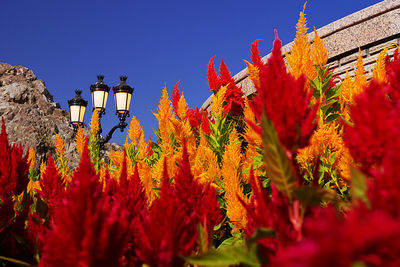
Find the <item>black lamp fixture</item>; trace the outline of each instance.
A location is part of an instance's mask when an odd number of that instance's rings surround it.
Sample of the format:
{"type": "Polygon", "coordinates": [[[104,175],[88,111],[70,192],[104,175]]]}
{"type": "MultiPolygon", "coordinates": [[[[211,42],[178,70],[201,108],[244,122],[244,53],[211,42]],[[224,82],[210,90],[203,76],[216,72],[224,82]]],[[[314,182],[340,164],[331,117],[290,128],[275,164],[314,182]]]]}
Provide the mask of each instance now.
{"type": "Polygon", "coordinates": [[[71,99],[67,101],[70,109],[70,120],[73,125],[74,129],[74,133],[76,133],[78,126],[82,126],[86,109],[88,102],[81,97],[82,90],[75,90],[76,95],[71,99]]]}
{"type": "MultiPolygon", "coordinates": [[[[127,127],[127,123],[125,121],[126,117],[129,117],[129,109],[133,91],[134,89],[126,83],[127,77],[125,76],[121,76],[119,85],[113,87],[116,109],[116,115],[118,115],[119,123],[113,127],[105,137],[101,136],[99,141],[101,147],[111,139],[114,132],[119,128],[122,132],[127,127]]],[[[106,104],[110,88],[103,82],[104,76],[102,75],[97,75],[98,81],[90,86],[93,107],[91,111],[99,113],[100,127],[98,134],[102,133],[101,123],[101,119],[105,112],[106,104]]],[[[68,101],[70,107],[71,121],[74,127],[74,131],[76,134],[77,127],[83,125],[83,119],[87,104],[87,101],[83,100],[81,96],[81,91],[76,91],[76,96],[72,99],[68,101]],[[77,122],[77,117],[80,120],[77,122]],[[76,106],[80,107],[79,110],[76,106]],[[80,102],[80,105],[76,104],[80,102]]]]}

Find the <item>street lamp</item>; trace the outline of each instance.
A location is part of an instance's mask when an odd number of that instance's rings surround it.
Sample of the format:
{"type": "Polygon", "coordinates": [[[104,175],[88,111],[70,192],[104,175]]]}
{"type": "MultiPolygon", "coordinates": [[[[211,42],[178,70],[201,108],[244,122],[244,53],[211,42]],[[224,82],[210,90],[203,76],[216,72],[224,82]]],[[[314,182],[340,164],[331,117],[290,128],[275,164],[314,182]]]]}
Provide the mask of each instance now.
{"type": "Polygon", "coordinates": [[[82,126],[86,109],[88,102],[81,97],[82,90],[75,90],[76,95],[70,100],[68,100],[68,102],[70,110],[70,120],[73,125],[74,129],[74,133],[76,133],[77,129],[78,126],[82,126]]]}
{"type": "Polygon", "coordinates": [[[98,81],[92,85],[90,87],[92,97],[93,111],[95,110],[99,112],[100,118],[105,112],[106,104],[110,88],[110,87],[106,85],[103,81],[104,77],[103,75],[97,75],[98,81]]]}
{"type": "MultiPolygon", "coordinates": [[[[134,89],[126,83],[127,77],[125,76],[121,76],[119,85],[113,87],[116,109],[116,115],[118,115],[119,123],[112,128],[105,137],[99,135],[99,142],[101,147],[110,140],[115,130],[119,128],[122,132],[127,127],[127,123],[125,121],[126,117],[129,117],[129,108],[133,91],[134,89]]],[[[99,119],[101,120],[102,116],[105,112],[106,104],[110,88],[103,82],[104,76],[98,75],[98,81],[90,86],[93,107],[92,112],[99,112],[99,119]]],[[[74,130],[76,133],[77,125],[81,126],[83,123],[83,117],[87,105],[87,101],[83,100],[80,96],[81,91],[76,91],[77,95],[72,99],[68,101],[71,113],[71,122],[74,126],[74,130]],[[75,100],[78,96],[81,100],[81,103],[78,115],[76,113],[77,108],[74,107],[79,100],[75,100]],[[75,122],[79,116],[79,123],[75,122]],[[86,103],[84,106],[83,101],[86,103]]],[[[100,120],[99,130],[98,134],[102,133],[101,122],[100,120]]]]}

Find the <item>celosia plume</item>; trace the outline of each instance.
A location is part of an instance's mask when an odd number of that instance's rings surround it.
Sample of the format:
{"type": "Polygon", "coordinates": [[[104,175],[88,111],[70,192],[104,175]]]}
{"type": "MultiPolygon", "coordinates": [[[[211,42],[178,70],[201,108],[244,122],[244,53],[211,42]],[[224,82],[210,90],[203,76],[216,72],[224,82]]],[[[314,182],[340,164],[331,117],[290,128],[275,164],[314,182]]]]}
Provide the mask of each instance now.
{"type": "Polygon", "coordinates": [[[136,146],[138,146],[139,145],[141,140],[144,140],[144,132],[142,127],[137,119],[135,115],[132,114],[131,121],[129,125],[128,132],[128,136],[132,143],[136,146]]]}
{"type": "Polygon", "coordinates": [[[36,167],[36,159],[35,152],[33,148],[34,147],[30,147],[29,149],[28,160],[29,164],[29,168],[30,170],[34,170],[36,167]]]}
{"type": "Polygon", "coordinates": [[[278,134],[280,142],[290,151],[296,151],[296,149],[306,146],[316,126],[315,115],[319,105],[313,107],[309,104],[313,93],[304,89],[305,85],[305,76],[300,76],[297,80],[287,72],[281,53],[281,42],[278,38],[276,30],[275,32],[276,38],[272,52],[267,64],[260,69],[260,86],[255,86],[258,94],[253,100],[251,106],[258,121],[261,121],[262,114],[264,108],[266,117],[271,120],[278,134]]]}
{"type": "Polygon", "coordinates": [[[75,147],[77,151],[80,155],[82,155],[84,146],[87,141],[87,138],[83,132],[83,129],[80,127],[79,126],[75,137],[75,147]]]}
{"type": "Polygon", "coordinates": [[[96,110],[96,112],[93,112],[90,124],[91,132],[91,133],[93,136],[97,135],[100,129],[100,121],[99,114],[96,110]]]}
{"type": "Polygon", "coordinates": [[[180,92],[178,88],[179,82],[181,81],[178,81],[173,88],[172,93],[172,104],[175,114],[177,115],[178,106],[178,102],[179,102],[181,95],[180,97],[180,92]]]}
{"type": "Polygon", "coordinates": [[[386,53],[388,52],[389,48],[385,48],[387,49],[384,49],[380,52],[376,61],[376,63],[373,69],[373,79],[377,80],[375,81],[386,83],[387,81],[386,74],[386,70],[385,66],[386,62],[386,53]]]}
{"type": "Polygon", "coordinates": [[[79,166],[74,174],[71,188],[62,197],[60,203],[55,210],[53,221],[50,225],[50,229],[45,232],[42,236],[43,244],[42,254],[40,266],[118,266],[125,248],[129,223],[127,219],[127,211],[115,200],[111,202],[110,198],[103,194],[99,179],[90,160],[87,147],[85,145],[79,166]]]}
{"type": "Polygon", "coordinates": [[[209,89],[214,92],[214,94],[220,89],[221,85],[220,79],[219,78],[216,72],[214,64],[214,60],[215,56],[210,59],[208,66],[207,76],[209,89]]]}
{"type": "Polygon", "coordinates": [[[214,117],[216,117],[221,118],[223,114],[223,104],[225,100],[225,95],[228,87],[224,86],[214,95],[213,94],[211,105],[211,112],[214,117]]]}
{"type": "Polygon", "coordinates": [[[319,36],[314,26],[314,39],[313,44],[311,50],[311,58],[314,64],[315,65],[321,67],[321,68],[327,63],[328,59],[328,53],[326,48],[322,40],[319,36]]]}
{"type": "Polygon", "coordinates": [[[221,172],[223,177],[223,182],[225,193],[225,197],[227,204],[227,214],[230,219],[233,223],[234,227],[233,231],[238,231],[241,229],[245,229],[247,222],[247,218],[245,210],[240,201],[246,202],[246,199],[243,193],[243,190],[240,184],[241,180],[240,174],[241,154],[241,145],[238,139],[238,135],[235,129],[233,129],[229,137],[229,142],[226,146],[222,164],[221,172]]]}
{"type": "Polygon", "coordinates": [[[305,74],[308,78],[313,79],[316,77],[316,73],[310,54],[311,49],[307,34],[306,19],[304,14],[305,4],[302,12],[300,12],[300,16],[298,22],[296,26],[296,37],[293,42],[292,46],[289,53],[285,53],[285,56],[288,62],[290,72],[297,80],[301,75],[305,74]]]}
{"type": "Polygon", "coordinates": [[[41,198],[46,201],[50,214],[53,215],[53,213],[61,196],[64,191],[63,181],[60,173],[59,173],[51,154],[49,154],[46,169],[41,177],[39,181],[40,185],[40,190],[38,193],[41,198]]]}
{"type": "Polygon", "coordinates": [[[362,56],[361,55],[361,49],[359,49],[359,56],[358,56],[354,71],[355,76],[354,77],[355,84],[354,96],[360,94],[363,90],[363,89],[367,84],[367,75],[365,72],[365,70],[362,56]]]}

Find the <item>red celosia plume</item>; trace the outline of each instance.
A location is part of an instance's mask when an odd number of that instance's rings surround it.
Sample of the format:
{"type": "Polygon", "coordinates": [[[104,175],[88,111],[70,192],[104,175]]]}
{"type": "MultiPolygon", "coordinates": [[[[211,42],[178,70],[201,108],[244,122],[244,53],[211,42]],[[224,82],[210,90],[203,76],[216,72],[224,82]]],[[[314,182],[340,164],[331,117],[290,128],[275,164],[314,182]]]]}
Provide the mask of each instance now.
{"type": "Polygon", "coordinates": [[[62,184],[62,177],[57,168],[51,154],[49,154],[46,170],[43,174],[39,182],[40,184],[40,190],[38,193],[41,198],[46,202],[49,209],[49,212],[52,216],[55,206],[57,205],[57,201],[59,200],[61,195],[64,191],[64,187],[62,184]]]}
{"type": "Polygon", "coordinates": [[[119,262],[126,245],[127,234],[129,227],[129,222],[127,212],[117,200],[113,201],[102,192],[102,188],[89,157],[87,146],[85,146],[79,166],[73,177],[71,188],[62,196],[62,199],[56,207],[50,229],[42,235],[43,244],[42,255],[40,266],[116,266],[119,262]]]}
{"type": "Polygon", "coordinates": [[[166,162],[164,159],[164,176],[161,188],[160,199],[155,201],[149,211],[144,213],[143,217],[135,225],[138,250],[137,248],[137,254],[142,261],[151,266],[183,266],[184,262],[178,255],[190,255],[195,248],[198,234],[198,224],[201,223],[211,233],[212,227],[219,222],[221,216],[215,192],[210,186],[203,186],[194,181],[190,169],[186,147],[184,145],[182,160],[179,167],[178,174],[174,178],[175,184],[170,184],[168,176],[166,172],[166,162]]]}
{"type": "Polygon", "coordinates": [[[259,67],[257,68],[261,68],[264,64],[262,61],[262,59],[259,53],[258,42],[262,40],[258,39],[254,41],[251,46],[251,57],[253,65],[259,67]]]}
{"type": "Polygon", "coordinates": [[[275,31],[276,38],[274,44],[271,55],[266,65],[261,65],[259,74],[260,80],[260,85],[256,87],[258,93],[253,99],[251,106],[258,120],[261,121],[262,114],[264,109],[267,118],[272,121],[277,132],[280,141],[288,150],[293,152],[307,145],[316,125],[315,117],[318,106],[311,107],[310,100],[312,96],[312,91],[308,91],[305,87],[305,78],[303,75],[297,80],[287,72],[281,51],[281,42],[278,38],[277,32],[275,31]]]}
{"type": "Polygon", "coordinates": [[[219,90],[221,86],[220,79],[219,79],[215,69],[214,62],[213,63],[215,56],[210,59],[208,66],[207,76],[209,89],[215,93],[219,90]]]}
{"type": "MultiPolygon", "coordinates": [[[[178,86],[180,81],[178,81],[173,88],[172,93],[172,103],[173,109],[175,113],[175,115],[179,117],[177,112],[178,108],[178,103],[180,99],[181,96],[179,91],[178,86]]],[[[181,119],[185,119],[183,118],[178,118],[181,119]]]]}

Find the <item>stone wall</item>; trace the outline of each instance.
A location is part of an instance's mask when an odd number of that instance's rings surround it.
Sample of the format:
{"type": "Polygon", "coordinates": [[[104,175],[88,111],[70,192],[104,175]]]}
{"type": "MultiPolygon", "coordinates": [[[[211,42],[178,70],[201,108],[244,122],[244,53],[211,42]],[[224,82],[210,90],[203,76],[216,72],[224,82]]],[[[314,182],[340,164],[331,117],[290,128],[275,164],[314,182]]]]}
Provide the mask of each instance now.
{"type": "MultiPolygon", "coordinates": [[[[372,69],[380,51],[385,48],[390,47],[388,54],[393,55],[394,51],[400,40],[400,0],[385,0],[329,24],[317,30],[318,34],[323,40],[328,51],[329,56],[328,63],[329,68],[334,70],[334,75],[344,79],[347,70],[351,76],[357,59],[359,47],[363,57],[365,69],[369,78],[372,76],[372,69]]],[[[248,69],[244,69],[233,77],[239,86],[242,86],[242,91],[247,95],[255,94],[255,89],[251,81],[246,74],[248,69]]],[[[208,110],[210,106],[211,96],[202,104],[202,109],[208,110]]],[[[288,52],[293,43],[289,43],[281,49],[288,52]]],[[[313,32],[308,35],[310,40],[314,40],[314,34],[313,32]]],[[[262,59],[265,63],[270,55],[265,55],[262,59]]]]}

